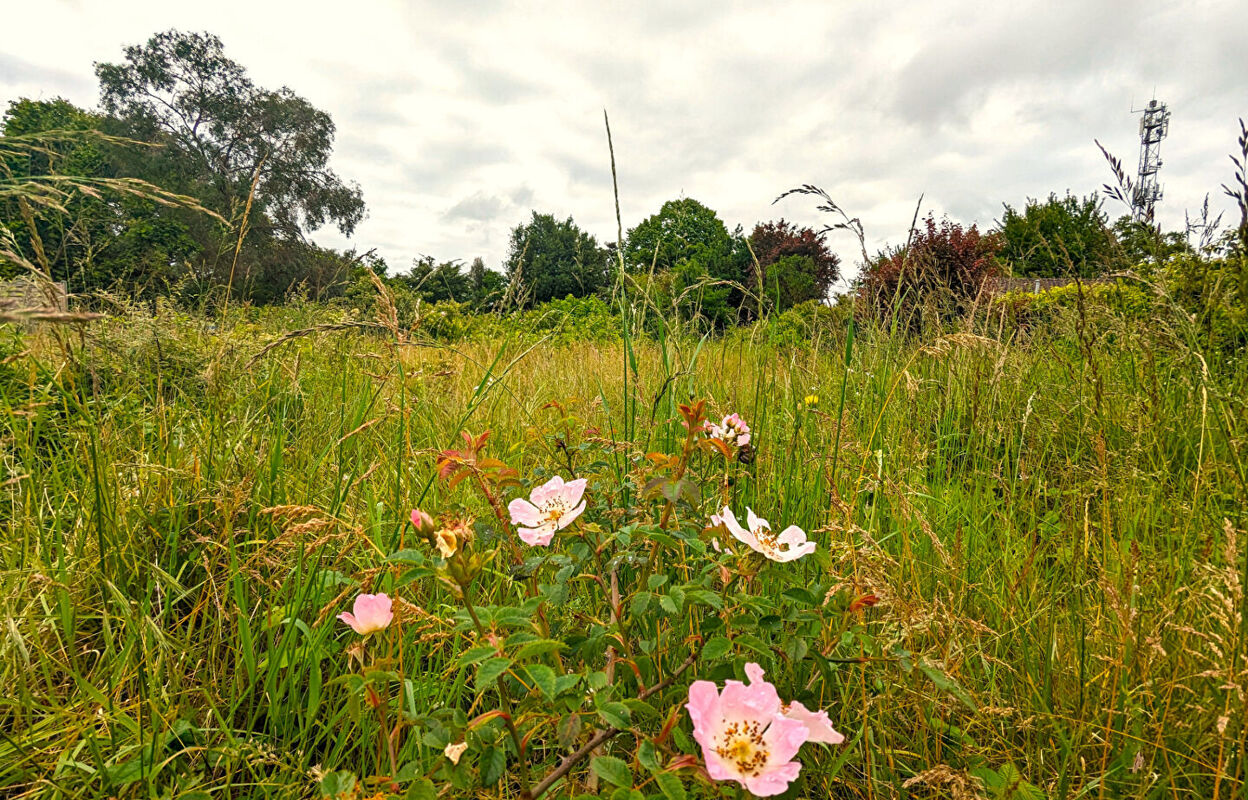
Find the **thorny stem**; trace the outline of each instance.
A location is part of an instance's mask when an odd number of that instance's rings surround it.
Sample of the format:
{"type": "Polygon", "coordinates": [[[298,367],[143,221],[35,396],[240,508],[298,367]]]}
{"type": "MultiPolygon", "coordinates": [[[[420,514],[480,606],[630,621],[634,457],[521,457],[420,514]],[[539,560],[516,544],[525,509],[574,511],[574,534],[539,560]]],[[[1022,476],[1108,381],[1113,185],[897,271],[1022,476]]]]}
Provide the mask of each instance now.
{"type": "MultiPolygon", "coordinates": [[[[501,675],[495,680],[504,710],[503,719],[515,746],[521,765],[518,775],[521,787],[521,799],[532,800],[538,796],[530,791],[529,767],[521,737],[514,723],[514,707],[505,683],[504,679],[501,675]]],[[[476,629],[483,639],[487,638],[488,634],[481,622],[470,599],[467,585],[461,585],[461,594],[464,605],[476,629]]]]}
{"type": "MultiPolygon", "coordinates": [[[[500,501],[489,488],[480,472],[474,469],[473,474],[480,490],[492,509],[501,526],[501,531],[505,532],[510,524],[509,518],[505,513],[500,501]]],[[[507,536],[514,564],[520,564],[522,560],[514,542],[507,536]]]]}
{"type": "MultiPolygon", "coordinates": [[[[597,733],[584,745],[568,756],[536,785],[529,796],[533,800],[537,800],[578,763],[609,740],[625,729],[610,727],[597,733]]],[[[701,652],[702,644],[701,641],[693,652],[669,676],[648,689],[639,693],[638,699],[643,700],[667,688],[696,661],[701,652]]]]}

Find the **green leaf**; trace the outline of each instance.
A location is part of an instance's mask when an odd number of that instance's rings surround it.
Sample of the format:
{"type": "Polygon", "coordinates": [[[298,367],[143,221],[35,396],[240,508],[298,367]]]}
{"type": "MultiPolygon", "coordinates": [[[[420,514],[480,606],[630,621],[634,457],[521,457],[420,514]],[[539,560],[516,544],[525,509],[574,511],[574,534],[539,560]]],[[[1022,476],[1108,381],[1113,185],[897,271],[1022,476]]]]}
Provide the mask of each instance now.
{"type": "Polygon", "coordinates": [[[481,781],[483,785],[490,786],[498,782],[504,773],[506,765],[506,757],[502,747],[490,746],[485,749],[480,759],[481,781]]]}
{"type": "Polygon", "coordinates": [[[583,725],[580,715],[575,713],[567,715],[561,719],[556,729],[557,741],[561,747],[570,747],[574,744],[582,729],[583,725]]]}
{"type": "Polygon", "coordinates": [[[478,668],[477,679],[477,689],[483,689],[505,673],[512,663],[510,658],[496,657],[483,662],[478,668]]]}
{"type": "Polygon", "coordinates": [[[655,775],[655,780],[663,794],[669,800],[686,800],[687,795],[682,782],[674,773],[662,772],[655,775]]]}
{"type": "Polygon", "coordinates": [[[598,756],[591,761],[591,770],[603,780],[617,787],[627,788],[632,786],[633,780],[631,772],[627,764],[621,759],[610,756],[598,756]]]}
{"type": "Polygon", "coordinates": [[[702,656],[703,660],[710,661],[718,660],[732,650],[732,642],[724,636],[714,636],[707,641],[702,650],[702,656]]]}
{"type": "Polygon", "coordinates": [[[557,651],[567,647],[564,643],[556,640],[546,639],[540,639],[523,644],[516,652],[514,658],[519,661],[531,657],[557,651]]]}
{"type": "Polygon", "coordinates": [[[973,712],[977,712],[978,708],[974,701],[962,686],[944,671],[924,660],[920,660],[917,665],[922,672],[930,679],[937,688],[950,694],[967,706],[973,712]]]}
{"type": "Polygon", "coordinates": [[[674,615],[679,614],[679,609],[671,596],[667,595],[660,596],[660,607],[669,614],[674,615]]]}
{"type": "Polygon", "coordinates": [[[791,587],[782,592],[783,597],[808,606],[817,606],[819,602],[815,595],[807,589],[803,587],[791,587]]]}
{"type": "Polygon", "coordinates": [[[497,649],[491,645],[479,645],[468,650],[462,654],[458,662],[460,667],[464,667],[476,664],[486,659],[497,655],[497,649]]]}
{"type": "Polygon", "coordinates": [[[410,784],[406,796],[406,800],[437,800],[437,791],[431,780],[427,778],[422,778],[410,784]]]}
{"type": "Polygon", "coordinates": [[[601,705],[598,709],[599,716],[609,725],[616,728],[624,729],[629,727],[631,723],[631,710],[621,702],[608,702],[601,705]]]}
{"type": "Polygon", "coordinates": [[[553,700],[557,696],[556,681],[556,675],[551,667],[541,664],[532,664],[525,667],[527,673],[532,683],[536,685],[546,697],[553,700]]]}
{"type": "Polygon", "coordinates": [[[638,761],[644,768],[653,773],[658,771],[661,767],[657,748],[652,740],[646,739],[641,744],[638,749],[637,754],[638,761]]]}
{"type": "Polygon", "coordinates": [[[356,783],[356,776],[348,771],[339,771],[326,774],[320,781],[319,789],[322,798],[353,797],[356,783]]]}
{"type": "Polygon", "coordinates": [[[742,645],[762,655],[771,656],[771,650],[765,643],[753,635],[747,634],[740,634],[733,639],[737,644],[742,645]]]}

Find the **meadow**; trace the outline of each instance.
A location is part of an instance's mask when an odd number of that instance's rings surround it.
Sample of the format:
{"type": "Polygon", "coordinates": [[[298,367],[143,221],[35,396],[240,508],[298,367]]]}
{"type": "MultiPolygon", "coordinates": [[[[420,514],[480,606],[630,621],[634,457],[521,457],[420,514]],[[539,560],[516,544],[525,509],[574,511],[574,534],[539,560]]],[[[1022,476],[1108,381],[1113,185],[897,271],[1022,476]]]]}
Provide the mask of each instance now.
{"type": "Polygon", "coordinates": [[[206,316],[132,309],[84,326],[3,327],[3,536],[0,548],[0,793],[14,797],[679,797],[739,796],[741,785],[708,778],[684,706],[695,678],[724,683],[758,662],[782,695],[827,711],[843,743],[805,746],[788,797],[1237,798],[1245,793],[1245,434],[1248,370],[1242,359],[1201,353],[1181,312],[1138,321],[1087,307],[1026,329],[987,316],[923,336],[878,326],[812,325],[796,343],[766,322],[716,338],[673,332],[588,338],[514,329],[480,341],[440,342],[392,325],[346,324],[310,302],[206,316]],[[551,548],[525,547],[495,507],[556,474],[587,479],[590,523],[560,531],[551,548]],[[723,505],[805,530],[816,552],[784,564],[724,552],[708,517],[723,505]],[[685,425],[700,399],[711,422],[738,412],[753,432],[744,454],[700,449],[685,425]],[[363,591],[394,597],[394,622],[365,639],[335,618],[363,591]],[[458,529],[458,553],[447,554],[428,531],[458,529]],[[440,520],[424,531],[408,517],[415,507],[440,520]]]}

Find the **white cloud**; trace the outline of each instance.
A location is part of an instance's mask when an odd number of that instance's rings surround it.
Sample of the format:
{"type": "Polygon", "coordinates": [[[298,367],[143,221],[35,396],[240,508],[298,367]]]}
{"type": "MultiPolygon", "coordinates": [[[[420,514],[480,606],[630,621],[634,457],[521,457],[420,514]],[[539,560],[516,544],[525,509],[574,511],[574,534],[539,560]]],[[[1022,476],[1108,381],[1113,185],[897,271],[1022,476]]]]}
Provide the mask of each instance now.
{"type": "MultiPolygon", "coordinates": [[[[822,222],[808,198],[772,199],[797,183],[816,182],[864,223],[872,247],[903,238],[920,192],[928,210],[987,226],[1000,215],[1001,205],[1056,191],[1094,192],[1109,177],[1094,138],[1134,165],[1136,120],[1128,111],[1156,92],[1174,111],[1170,137],[1164,144],[1162,223],[1174,227],[1211,192],[1218,208],[1230,205],[1215,190],[1227,176],[1237,117],[1248,116],[1244,90],[1248,53],[1235,39],[1248,25],[1248,5],[1237,0],[1118,2],[921,3],[647,3],[633,4],[458,2],[281,3],[231,0],[205,5],[132,0],[99,3],[47,0],[6,12],[10,31],[0,54],[0,99],[61,95],[88,107],[96,103],[92,61],[119,61],[123,48],[171,27],[215,32],[260,86],[287,85],[332,115],[338,129],[334,169],[362,186],[370,214],[350,243],[379,250],[397,270],[421,253],[502,267],[509,230],[533,209],[574,219],[606,242],[616,231],[602,110],[611,112],[625,228],[636,224],[670,198],[690,195],[717,210],[730,228],[783,216],[808,225],[822,222]]],[[[848,265],[855,261],[857,243],[842,235],[833,241],[848,265]]],[[[349,244],[333,229],[317,232],[317,240],[332,247],[349,244]]]]}

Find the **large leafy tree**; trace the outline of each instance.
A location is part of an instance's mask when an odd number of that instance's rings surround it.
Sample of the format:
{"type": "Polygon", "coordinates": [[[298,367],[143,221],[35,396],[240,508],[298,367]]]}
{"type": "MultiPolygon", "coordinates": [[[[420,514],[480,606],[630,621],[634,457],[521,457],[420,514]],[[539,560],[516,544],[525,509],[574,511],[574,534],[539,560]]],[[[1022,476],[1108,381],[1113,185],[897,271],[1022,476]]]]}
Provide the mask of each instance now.
{"type": "Polygon", "coordinates": [[[770,300],[781,311],[808,300],[823,301],[839,276],[839,257],[829,250],[823,234],[806,227],[800,227],[782,220],[756,224],[749,238],[749,242],[760,269],[754,278],[760,295],[770,300]]]}
{"type": "Polygon", "coordinates": [[[242,66],[225,55],[221,40],[209,33],[185,33],[173,30],[153,35],[146,44],[126,47],[124,63],[96,63],[103,109],[120,120],[127,135],[165,145],[159,164],[165,184],[196,196],[223,215],[240,215],[255,182],[254,206],[280,235],[291,237],[331,222],[348,235],[365,215],[360,188],[345,183],[328,165],[335,133],[331,118],[285,87],[273,91],[253,85],[242,66]]]}
{"type": "MultiPolygon", "coordinates": [[[[59,175],[86,182],[87,189],[69,193],[55,214],[43,208],[27,209],[36,213],[19,213],[18,201],[9,197],[0,202],[0,223],[10,231],[17,245],[37,260],[52,279],[65,282],[71,291],[78,292],[121,285],[135,295],[165,290],[199,249],[176,216],[210,218],[154,201],[150,192],[117,192],[117,159],[127,147],[97,133],[107,122],[102,116],[79,108],[63,98],[35,100],[25,98],[10,102],[0,130],[9,141],[24,140],[32,143],[19,158],[7,157],[0,171],[14,180],[55,181],[59,175]]],[[[17,267],[11,264],[0,267],[0,274],[13,274],[17,267]]]]}
{"type": "Polygon", "coordinates": [[[648,275],[653,270],[657,279],[655,287],[661,303],[673,307],[687,315],[697,314],[719,325],[733,323],[743,308],[743,294],[737,287],[744,284],[748,277],[749,256],[739,230],[733,235],[713,210],[691,197],[665,202],[660,211],[627,232],[623,254],[630,270],[648,275]]]}
{"type": "Polygon", "coordinates": [[[525,306],[569,296],[580,297],[600,293],[607,286],[608,268],[605,250],[598,245],[596,238],[579,228],[570,216],[561,222],[550,214],[540,214],[534,211],[529,222],[516,226],[511,233],[506,268],[513,295],[525,306]]]}
{"type": "Polygon", "coordinates": [[[1098,198],[1094,195],[1082,198],[1069,194],[1062,197],[1052,194],[1043,202],[1029,198],[1020,212],[1006,203],[999,228],[1002,247],[1000,257],[1010,268],[1015,275],[1029,277],[1061,277],[1065,276],[1094,277],[1127,265],[1098,198]]]}

